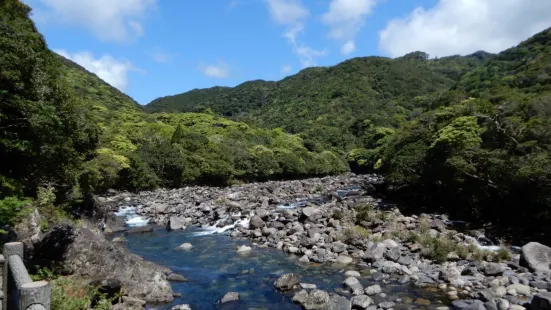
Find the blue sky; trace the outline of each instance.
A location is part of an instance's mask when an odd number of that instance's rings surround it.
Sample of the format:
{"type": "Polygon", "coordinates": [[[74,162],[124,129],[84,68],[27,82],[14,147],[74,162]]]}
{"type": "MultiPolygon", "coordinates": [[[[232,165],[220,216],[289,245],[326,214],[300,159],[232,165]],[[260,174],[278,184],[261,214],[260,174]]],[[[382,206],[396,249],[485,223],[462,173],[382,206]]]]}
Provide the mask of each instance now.
{"type": "Polygon", "coordinates": [[[467,54],[479,50],[497,52],[514,45],[537,32],[551,26],[551,1],[545,0],[200,0],[23,0],[33,8],[33,17],[39,29],[45,36],[50,48],[80,64],[143,104],[159,97],[217,85],[232,86],[254,79],[277,80],[309,66],[330,66],[352,57],[376,55],[396,57],[415,50],[421,50],[438,57],[454,54],[467,54]]]}

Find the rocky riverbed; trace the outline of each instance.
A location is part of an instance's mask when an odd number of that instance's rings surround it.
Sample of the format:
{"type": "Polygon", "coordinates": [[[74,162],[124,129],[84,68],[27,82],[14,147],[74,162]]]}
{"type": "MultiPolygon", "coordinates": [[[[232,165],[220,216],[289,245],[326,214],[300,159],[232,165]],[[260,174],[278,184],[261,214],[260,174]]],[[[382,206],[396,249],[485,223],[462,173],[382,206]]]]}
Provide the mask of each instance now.
{"type": "MultiPolygon", "coordinates": [[[[483,236],[483,231],[458,231],[454,222],[441,215],[422,214],[405,216],[397,208],[371,196],[373,185],[383,181],[380,177],[372,175],[347,175],[297,181],[256,183],[226,188],[190,187],[172,190],[160,190],[135,194],[115,193],[98,199],[107,211],[106,232],[121,230],[125,220],[130,225],[152,224],[165,226],[169,230],[200,229],[200,233],[226,233],[233,238],[252,240],[252,246],[240,246],[236,251],[255,251],[257,247],[276,248],[295,256],[303,264],[339,264],[347,271],[338,293],[300,286],[300,274],[285,275],[275,283],[275,289],[291,291],[295,302],[307,309],[381,309],[400,308],[404,306],[399,300],[385,299],[386,293],[380,288],[391,282],[436,291],[450,299],[447,305],[432,305],[437,308],[472,309],[546,309],[551,306],[549,267],[551,260],[551,248],[535,243],[526,244],[519,253],[511,253],[511,249],[504,245],[494,244],[483,236]],[[364,287],[365,278],[382,284],[364,287]],[[360,268],[369,270],[360,274],[355,271],[360,268]]],[[[127,233],[149,232],[149,227],[131,228],[127,233]]],[[[424,307],[432,304],[431,300],[420,300],[415,305],[424,307]]],[[[125,241],[120,236],[115,242],[125,241]]]]}

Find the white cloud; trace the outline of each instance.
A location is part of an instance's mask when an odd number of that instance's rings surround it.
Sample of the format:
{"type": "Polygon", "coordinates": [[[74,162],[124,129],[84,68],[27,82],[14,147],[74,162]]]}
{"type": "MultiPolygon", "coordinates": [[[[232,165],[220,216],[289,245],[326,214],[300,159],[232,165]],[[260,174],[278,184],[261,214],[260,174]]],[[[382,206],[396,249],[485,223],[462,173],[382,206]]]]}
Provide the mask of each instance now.
{"type": "Polygon", "coordinates": [[[50,22],[60,22],[69,24],[82,26],[93,32],[95,36],[104,41],[125,42],[131,41],[143,34],[143,27],[142,22],[147,12],[156,6],[156,0],[31,0],[37,1],[43,4],[46,8],[40,10],[40,20],[50,22]]]}
{"type": "Polygon", "coordinates": [[[323,56],[327,54],[327,50],[317,50],[302,43],[297,39],[299,35],[304,32],[304,20],[310,16],[308,9],[303,6],[299,0],[264,0],[268,3],[268,8],[273,20],[277,23],[286,27],[285,31],[283,35],[291,45],[294,53],[298,56],[303,67],[315,65],[315,58],[323,56]]]}
{"type": "Polygon", "coordinates": [[[95,58],[93,54],[87,51],[83,51],[74,53],[70,53],[62,49],[55,50],[55,52],[62,56],[75,62],[96,75],[103,80],[114,87],[124,92],[128,83],[127,77],[128,71],[138,71],[129,61],[123,60],[117,60],[109,55],[105,55],[100,58],[95,58]]]}
{"type": "Polygon", "coordinates": [[[268,4],[270,13],[273,19],[277,22],[284,25],[292,25],[301,23],[305,18],[309,16],[309,11],[297,0],[266,0],[268,4]]]}
{"type": "Polygon", "coordinates": [[[285,75],[291,72],[292,68],[292,66],[288,64],[286,64],[281,67],[280,72],[281,75],[285,75]]]}
{"type": "Polygon", "coordinates": [[[355,50],[355,45],[354,38],[363,25],[365,17],[372,12],[373,8],[377,2],[377,0],[332,0],[329,5],[329,10],[322,16],[322,20],[330,29],[328,36],[333,39],[345,42],[341,48],[341,53],[347,55],[355,50]]]}
{"type": "Polygon", "coordinates": [[[343,44],[341,48],[341,52],[343,55],[347,55],[355,51],[356,48],[355,43],[353,40],[350,40],[343,44]]]}
{"type": "Polygon", "coordinates": [[[455,54],[467,54],[480,50],[495,53],[518,44],[519,42],[544,29],[551,26],[551,1],[547,0],[441,0],[431,9],[416,8],[407,18],[391,20],[379,34],[379,44],[382,51],[393,57],[401,56],[410,52],[418,50],[426,52],[433,56],[445,56],[455,54]]]}
{"type": "Polygon", "coordinates": [[[230,69],[228,65],[225,61],[221,60],[222,61],[219,61],[217,65],[212,64],[208,65],[203,65],[202,63],[199,67],[199,68],[204,75],[208,77],[216,78],[221,79],[226,78],[228,77],[230,73],[230,69]]]}

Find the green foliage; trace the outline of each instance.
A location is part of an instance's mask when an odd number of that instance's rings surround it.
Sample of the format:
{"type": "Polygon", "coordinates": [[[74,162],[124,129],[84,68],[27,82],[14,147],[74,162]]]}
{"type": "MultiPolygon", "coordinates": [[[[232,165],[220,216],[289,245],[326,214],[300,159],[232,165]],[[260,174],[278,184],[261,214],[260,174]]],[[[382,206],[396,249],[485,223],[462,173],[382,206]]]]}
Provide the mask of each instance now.
{"type": "Polygon", "coordinates": [[[347,243],[351,242],[356,239],[365,239],[369,238],[370,234],[371,234],[370,231],[360,226],[354,226],[345,228],[343,235],[344,241],[349,242],[347,243]]]}
{"type": "Polygon", "coordinates": [[[73,187],[83,158],[96,147],[98,136],[97,128],[89,121],[86,110],[73,94],[67,91],[66,86],[61,80],[57,59],[47,47],[43,39],[28,16],[31,8],[16,0],[8,0],[0,2],[0,87],[0,152],[0,162],[7,163],[0,166],[1,196],[15,195],[35,196],[38,187],[44,184],[54,184],[60,199],[73,187]]]}
{"type": "Polygon", "coordinates": [[[372,131],[374,127],[383,128],[391,131],[430,106],[433,100],[455,83],[461,76],[469,70],[477,67],[493,56],[479,52],[465,57],[454,56],[437,59],[405,56],[401,58],[393,59],[378,57],[354,58],[332,67],[308,68],[279,82],[255,81],[246,82],[233,88],[219,87],[190,91],[186,93],[156,99],[145,107],[149,112],[197,112],[209,107],[216,114],[268,128],[281,128],[288,132],[298,134],[305,139],[305,147],[310,151],[318,152],[322,148],[328,149],[334,147],[344,150],[362,147],[375,141],[372,131]]]}
{"type": "Polygon", "coordinates": [[[462,217],[499,224],[504,227],[522,225],[518,219],[522,218],[529,233],[537,231],[551,233],[546,224],[551,217],[548,205],[551,201],[551,111],[551,78],[548,73],[548,64],[551,59],[551,29],[547,29],[515,47],[501,53],[483,65],[462,76],[454,87],[434,105],[438,107],[422,114],[396,132],[384,145],[381,155],[381,171],[387,174],[388,188],[394,195],[410,202],[417,200],[436,207],[454,217],[462,217]]]}
{"type": "Polygon", "coordinates": [[[28,212],[24,209],[31,203],[31,199],[24,199],[22,200],[16,197],[6,197],[0,200],[0,225],[14,225],[21,217],[25,216],[28,212]]]}

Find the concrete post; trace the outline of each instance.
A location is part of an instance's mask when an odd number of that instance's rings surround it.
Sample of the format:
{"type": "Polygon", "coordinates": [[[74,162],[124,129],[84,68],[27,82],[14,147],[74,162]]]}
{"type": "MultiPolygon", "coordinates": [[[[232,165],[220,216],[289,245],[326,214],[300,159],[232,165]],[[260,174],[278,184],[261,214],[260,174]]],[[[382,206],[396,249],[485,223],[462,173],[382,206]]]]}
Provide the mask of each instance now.
{"type": "Polygon", "coordinates": [[[4,256],[0,254],[0,306],[0,310],[4,310],[7,309],[7,273],[8,272],[7,267],[7,263],[4,258],[4,256]]]}
{"type": "Polygon", "coordinates": [[[38,304],[43,306],[45,310],[50,310],[50,303],[51,289],[50,284],[46,281],[37,281],[35,282],[31,282],[24,284],[20,287],[20,309],[25,310],[29,309],[29,307],[33,305],[38,304]]]}

